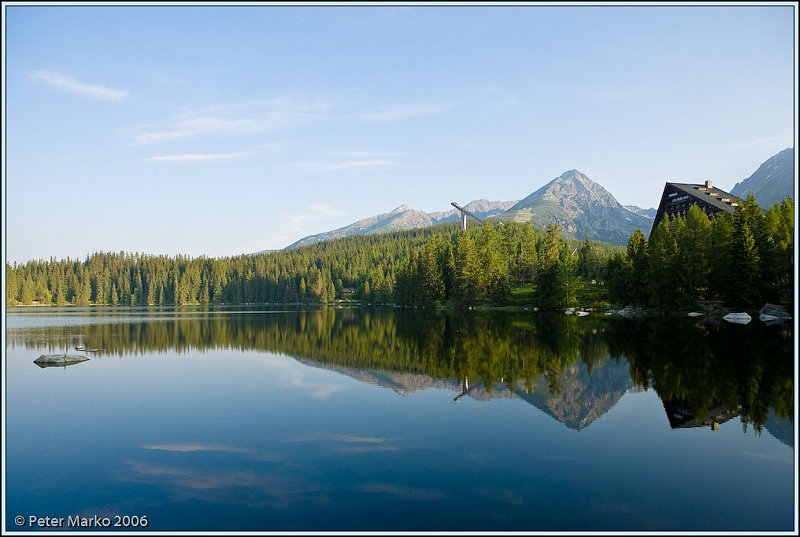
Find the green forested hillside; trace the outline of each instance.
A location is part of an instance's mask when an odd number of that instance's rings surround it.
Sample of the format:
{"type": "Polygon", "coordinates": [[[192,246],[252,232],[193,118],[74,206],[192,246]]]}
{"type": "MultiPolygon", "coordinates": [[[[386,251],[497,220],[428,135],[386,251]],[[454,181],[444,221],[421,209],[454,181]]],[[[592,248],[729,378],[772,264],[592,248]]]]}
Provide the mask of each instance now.
{"type": "Polygon", "coordinates": [[[563,239],[560,227],[551,223],[546,230],[534,228],[530,223],[490,222],[461,231],[457,225],[449,224],[387,234],[350,237],[283,251],[217,259],[156,256],[124,253],[96,253],[83,260],[40,260],[6,266],[7,305],[164,305],[278,303],[328,303],[347,298],[365,303],[428,306],[443,304],[460,307],[483,304],[505,305],[510,304],[553,308],[586,304],[587,296],[595,302],[634,303],[667,310],[693,306],[697,300],[720,300],[730,305],[755,307],[767,302],[791,302],[794,288],[794,206],[790,197],[764,212],[750,195],[732,214],[722,213],[710,220],[694,206],[684,218],[663,221],[648,239],[638,228],[631,236],[626,249],[598,242],[563,239]]]}
{"type": "Polygon", "coordinates": [[[624,303],[638,303],[666,310],[693,306],[697,300],[719,300],[730,305],[759,308],[766,302],[792,303],[794,296],[794,203],[790,197],[763,211],[751,193],[736,209],[734,214],[721,212],[711,220],[694,204],[683,218],[663,219],[648,238],[638,231],[631,236],[625,254],[613,256],[608,267],[608,287],[611,300],[624,303]]]}
{"type": "Polygon", "coordinates": [[[442,301],[462,305],[486,302],[505,303],[515,286],[536,283],[545,291],[542,304],[557,306],[570,303],[573,298],[566,288],[577,278],[602,279],[606,262],[615,248],[601,243],[560,240],[557,226],[545,231],[534,229],[530,224],[491,223],[462,232],[455,223],[382,235],[367,235],[329,241],[296,249],[248,256],[217,258],[172,257],[125,253],[95,253],[82,260],[40,260],[6,266],[7,289],[6,300],[9,305],[51,304],[56,305],[163,305],[265,303],[323,303],[341,299],[357,299],[365,302],[431,305],[442,301]]]}

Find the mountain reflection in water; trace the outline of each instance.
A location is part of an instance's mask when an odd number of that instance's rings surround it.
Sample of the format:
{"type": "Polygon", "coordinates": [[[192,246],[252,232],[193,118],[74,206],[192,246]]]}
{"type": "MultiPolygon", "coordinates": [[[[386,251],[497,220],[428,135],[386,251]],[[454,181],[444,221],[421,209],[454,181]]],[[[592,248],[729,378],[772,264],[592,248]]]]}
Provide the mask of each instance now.
{"type": "Polygon", "coordinates": [[[332,370],[361,381],[392,389],[402,395],[430,388],[454,390],[456,400],[470,399],[520,398],[572,429],[584,430],[614,407],[626,392],[653,389],[664,403],[666,421],[674,428],[700,426],[714,430],[719,423],[737,416],[759,434],[763,427],[787,445],[793,445],[794,386],[792,325],[704,325],[687,318],[623,319],[592,315],[580,318],[555,314],[464,313],[393,309],[340,309],[327,307],[309,311],[262,311],[254,307],[232,310],[160,310],[91,322],[88,317],[75,317],[71,323],[25,327],[7,331],[7,346],[53,350],[66,341],[101,349],[92,358],[128,357],[157,352],[186,352],[228,348],[287,354],[308,365],[332,370]]]}

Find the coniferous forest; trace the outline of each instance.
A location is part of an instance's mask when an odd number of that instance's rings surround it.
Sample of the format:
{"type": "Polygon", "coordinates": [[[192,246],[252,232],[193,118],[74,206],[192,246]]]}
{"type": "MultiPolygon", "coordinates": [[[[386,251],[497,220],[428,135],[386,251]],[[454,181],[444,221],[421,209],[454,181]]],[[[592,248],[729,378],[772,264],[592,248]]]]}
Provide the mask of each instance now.
{"type": "Polygon", "coordinates": [[[694,204],[683,218],[663,219],[647,239],[638,231],[632,235],[624,253],[614,255],[608,265],[608,287],[610,299],[615,302],[641,304],[667,310],[691,306],[699,300],[717,300],[729,305],[756,308],[767,302],[791,303],[794,295],[794,204],[792,198],[787,198],[764,211],[750,194],[736,209],[734,214],[720,213],[710,219],[694,204]]]}
{"type": "Polygon", "coordinates": [[[10,305],[148,305],[329,303],[346,298],[364,303],[430,306],[443,304],[458,307],[479,304],[506,305],[520,288],[530,291],[528,305],[549,308],[575,306],[581,289],[594,288],[612,304],[639,304],[664,309],[689,307],[698,300],[719,300],[734,306],[759,306],[765,302],[790,302],[794,291],[794,205],[790,197],[764,212],[750,196],[732,214],[722,213],[710,220],[695,206],[682,218],[662,221],[648,238],[638,229],[623,248],[589,240],[577,241],[561,238],[561,227],[552,223],[545,231],[524,223],[488,223],[462,231],[455,223],[388,234],[348,237],[292,250],[219,258],[96,252],[82,260],[39,260],[6,266],[6,303],[10,305]]]}

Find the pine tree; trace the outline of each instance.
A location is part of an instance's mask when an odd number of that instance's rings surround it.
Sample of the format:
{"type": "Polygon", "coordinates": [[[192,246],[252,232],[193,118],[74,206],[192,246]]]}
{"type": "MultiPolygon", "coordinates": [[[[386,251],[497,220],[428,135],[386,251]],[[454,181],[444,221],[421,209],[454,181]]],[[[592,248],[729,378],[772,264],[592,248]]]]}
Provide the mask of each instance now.
{"type": "Polygon", "coordinates": [[[626,302],[630,302],[638,304],[645,304],[648,300],[649,296],[649,266],[650,262],[648,241],[640,229],[636,229],[629,239],[626,250],[624,260],[627,266],[624,270],[627,274],[625,284],[628,288],[623,293],[626,302]]]}
{"type": "Polygon", "coordinates": [[[736,284],[737,293],[731,297],[734,303],[740,305],[757,306],[762,299],[761,286],[761,262],[755,238],[749,222],[748,213],[738,207],[734,217],[734,226],[733,247],[732,268],[736,278],[736,284]]]}
{"type": "Polygon", "coordinates": [[[774,279],[775,292],[781,302],[788,302],[792,300],[794,295],[794,203],[792,197],[788,197],[770,207],[766,217],[767,221],[767,228],[775,246],[776,257],[775,261],[776,265],[774,279]]]}
{"type": "Polygon", "coordinates": [[[474,242],[468,230],[459,234],[456,240],[453,252],[453,290],[451,296],[456,305],[466,305],[475,303],[479,293],[480,271],[474,242]]]}
{"type": "Polygon", "coordinates": [[[680,235],[684,226],[682,217],[671,220],[664,218],[649,237],[649,262],[650,302],[655,306],[665,310],[676,309],[687,302],[687,296],[690,296],[681,271],[678,245],[676,237],[680,235]]]}
{"type": "Polygon", "coordinates": [[[606,276],[609,298],[612,302],[621,303],[628,303],[630,299],[631,280],[633,276],[631,264],[626,261],[621,253],[618,253],[609,258],[606,268],[606,276]]]}
{"type": "Polygon", "coordinates": [[[576,286],[576,279],[574,275],[577,261],[572,252],[567,250],[559,239],[561,228],[555,224],[548,224],[545,237],[539,254],[540,269],[536,282],[537,289],[536,293],[539,305],[545,308],[558,308],[573,305],[575,300],[576,286]]]}
{"type": "MultiPolygon", "coordinates": [[[[526,223],[521,226],[519,235],[515,244],[514,271],[515,276],[518,283],[523,285],[533,280],[535,276],[537,262],[536,243],[536,237],[531,223],[526,223]]],[[[507,229],[514,229],[514,226],[506,226],[507,229]]]]}
{"type": "Polygon", "coordinates": [[[778,279],[779,253],[772,235],[769,231],[766,212],[758,204],[750,192],[747,197],[736,210],[740,209],[744,214],[754,238],[760,262],[759,302],[768,301],[777,301],[779,293],[776,284],[778,279]]]}
{"type": "Polygon", "coordinates": [[[368,278],[365,278],[362,284],[360,294],[361,300],[369,301],[372,291],[369,280],[368,278]]]}
{"type": "Polygon", "coordinates": [[[27,305],[32,304],[35,298],[35,285],[33,279],[29,274],[23,280],[21,284],[20,293],[20,302],[27,305]]]}
{"type": "Polygon", "coordinates": [[[708,293],[709,297],[730,302],[735,301],[737,285],[733,270],[733,237],[734,231],[732,214],[726,213],[719,213],[712,218],[709,235],[708,252],[709,271],[708,284],[708,293]]]}
{"type": "Polygon", "coordinates": [[[556,265],[561,257],[562,245],[559,239],[561,228],[559,225],[550,223],[547,227],[544,241],[540,250],[539,260],[540,266],[540,270],[546,270],[556,265]]]}
{"type": "Polygon", "coordinates": [[[11,305],[15,304],[17,302],[19,295],[19,284],[16,267],[12,268],[12,266],[6,263],[5,273],[6,271],[6,304],[11,305]]]}
{"type": "Polygon", "coordinates": [[[709,267],[708,262],[708,246],[711,224],[707,216],[699,206],[691,205],[684,219],[685,225],[680,235],[676,237],[681,255],[681,263],[682,269],[686,276],[688,290],[694,298],[705,298],[708,282],[709,267]]]}
{"type": "Polygon", "coordinates": [[[419,294],[417,302],[421,305],[432,306],[445,297],[445,287],[442,268],[437,261],[437,254],[435,244],[429,242],[418,254],[416,262],[417,268],[417,279],[419,287],[419,294]]]}

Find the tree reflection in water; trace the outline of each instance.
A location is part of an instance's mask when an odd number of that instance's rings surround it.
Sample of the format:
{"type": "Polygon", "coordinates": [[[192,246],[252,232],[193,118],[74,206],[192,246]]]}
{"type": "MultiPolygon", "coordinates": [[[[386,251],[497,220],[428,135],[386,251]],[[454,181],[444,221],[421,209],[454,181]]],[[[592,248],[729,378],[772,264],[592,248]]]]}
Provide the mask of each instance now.
{"type": "Polygon", "coordinates": [[[65,340],[103,351],[95,353],[94,359],[172,352],[189,355],[208,349],[234,349],[285,354],[360,377],[376,372],[411,391],[442,382],[461,392],[456,401],[467,395],[477,399],[514,396],[523,398],[574,429],[583,429],[611,408],[628,389],[654,389],[664,403],[671,426],[713,425],[738,414],[746,431],[750,425],[759,434],[770,414],[791,422],[794,412],[792,325],[766,326],[757,322],[748,325],[704,324],[682,317],[665,317],[635,320],[595,315],[580,318],[560,314],[434,311],[419,309],[345,309],[326,307],[309,311],[265,311],[255,308],[188,310],[165,309],[119,318],[102,309],[84,322],[7,330],[7,345],[55,351],[65,340]]]}

